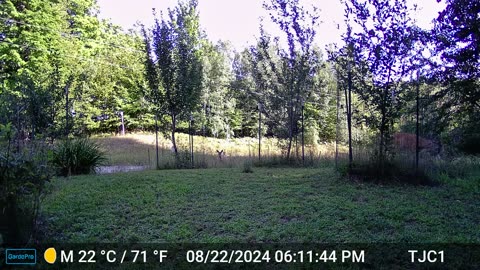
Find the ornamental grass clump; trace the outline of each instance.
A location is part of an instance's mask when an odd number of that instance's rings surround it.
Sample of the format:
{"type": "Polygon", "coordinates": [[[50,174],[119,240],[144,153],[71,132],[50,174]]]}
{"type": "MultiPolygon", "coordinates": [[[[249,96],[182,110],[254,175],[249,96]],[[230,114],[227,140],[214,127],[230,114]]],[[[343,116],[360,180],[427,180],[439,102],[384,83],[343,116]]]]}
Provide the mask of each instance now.
{"type": "Polygon", "coordinates": [[[53,152],[53,165],[58,168],[58,174],[64,176],[82,174],[88,174],[96,171],[96,169],[106,161],[105,153],[100,148],[98,144],[86,138],[82,138],[78,139],[67,139],[56,146],[53,152]]]}

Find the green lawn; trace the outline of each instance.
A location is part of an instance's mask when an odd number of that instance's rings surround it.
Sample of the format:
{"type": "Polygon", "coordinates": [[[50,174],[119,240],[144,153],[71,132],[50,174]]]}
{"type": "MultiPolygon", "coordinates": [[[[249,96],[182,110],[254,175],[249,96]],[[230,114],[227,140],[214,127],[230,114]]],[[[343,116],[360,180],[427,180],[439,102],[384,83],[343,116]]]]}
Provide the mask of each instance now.
{"type": "Polygon", "coordinates": [[[42,214],[46,224],[47,236],[62,242],[201,242],[361,242],[480,243],[480,193],[479,182],[467,184],[461,182],[445,183],[436,187],[422,187],[391,185],[382,186],[362,183],[353,183],[338,178],[331,168],[305,169],[271,168],[254,168],[254,173],[242,173],[240,169],[170,170],[123,173],[111,175],[94,175],[55,179],[49,186],[49,192],[42,204],[42,214]]]}

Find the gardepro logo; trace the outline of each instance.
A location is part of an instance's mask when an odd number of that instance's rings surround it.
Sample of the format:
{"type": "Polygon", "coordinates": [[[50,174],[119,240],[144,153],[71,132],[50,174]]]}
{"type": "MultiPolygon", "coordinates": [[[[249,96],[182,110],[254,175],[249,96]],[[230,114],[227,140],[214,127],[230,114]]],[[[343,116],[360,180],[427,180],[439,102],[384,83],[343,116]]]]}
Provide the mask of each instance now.
{"type": "Polygon", "coordinates": [[[5,253],[6,255],[6,259],[5,263],[8,265],[32,265],[36,264],[36,249],[6,249],[5,253]]]}

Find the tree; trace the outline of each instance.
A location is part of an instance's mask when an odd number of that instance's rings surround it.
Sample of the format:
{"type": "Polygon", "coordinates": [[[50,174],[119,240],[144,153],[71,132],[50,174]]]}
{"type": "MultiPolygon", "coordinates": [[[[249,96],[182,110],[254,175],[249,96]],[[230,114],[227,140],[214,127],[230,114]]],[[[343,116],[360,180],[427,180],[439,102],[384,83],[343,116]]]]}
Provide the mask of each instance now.
{"type": "Polygon", "coordinates": [[[119,130],[120,120],[116,112],[123,111],[127,128],[137,128],[142,126],[142,115],[148,111],[143,100],[143,91],[145,87],[144,66],[143,40],[132,31],[126,33],[119,27],[104,21],[99,24],[99,34],[89,47],[87,59],[93,59],[86,62],[80,74],[81,80],[75,90],[76,94],[72,98],[72,109],[75,113],[75,132],[110,132],[119,130]],[[109,118],[99,121],[97,117],[104,115],[109,118]]]}
{"type": "Polygon", "coordinates": [[[472,147],[462,147],[463,149],[478,149],[478,138],[480,138],[480,130],[478,126],[480,111],[480,19],[480,1],[446,0],[447,5],[435,21],[435,26],[432,32],[434,39],[436,53],[441,60],[431,82],[444,86],[435,95],[436,100],[441,105],[443,126],[458,129],[462,135],[464,142],[472,147]]]}
{"type": "Polygon", "coordinates": [[[202,112],[199,116],[203,125],[202,129],[205,128],[205,132],[215,137],[224,136],[228,138],[233,135],[237,125],[234,120],[235,112],[236,100],[229,88],[233,76],[231,68],[231,47],[228,43],[219,41],[216,45],[205,39],[203,47],[203,89],[201,98],[202,106],[202,112]]]}
{"type": "MultiPolygon", "coordinates": [[[[434,34],[435,33],[437,49],[440,53],[441,58],[444,62],[443,67],[444,74],[443,79],[448,80],[457,79],[470,80],[478,79],[480,75],[480,18],[478,15],[480,12],[480,2],[476,1],[460,0],[447,0],[447,6],[439,15],[435,22],[434,34]]],[[[466,92],[466,99],[473,99],[474,106],[480,106],[478,102],[479,96],[478,92],[474,93],[466,92]]]]}
{"type": "MultiPolygon", "coordinates": [[[[32,1],[8,0],[0,6],[0,20],[5,23],[0,24],[0,32],[2,36],[0,43],[0,50],[3,56],[0,75],[2,94],[0,101],[3,105],[0,117],[2,122],[12,122],[18,131],[18,137],[27,137],[33,138],[37,135],[43,135],[53,139],[71,133],[110,131],[118,125],[118,120],[113,117],[104,122],[95,122],[90,119],[100,113],[112,115],[125,105],[140,102],[141,98],[139,94],[143,81],[139,51],[129,47],[138,46],[139,40],[132,32],[123,34],[120,28],[99,20],[96,16],[95,1],[89,0],[59,1],[32,1]]],[[[130,115],[126,114],[127,122],[130,115]]]]}
{"type": "Polygon", "coordinates": [[[234,57],[232,65],[233,69],[234,77],[231,83],[230,88],[233,97],[241,102],[236,103],[236,110],[240,123],[237,128],[237,134],[241,136],[255,136],[257,122],[257,104],[258,102],[252,92],[255,92],[255,83],[253,77],[253,64],[250,50],[247,48],[241,52],[237,52],[234,57]]]}
{"type": "Polygon", "coordinates": [[[357,26],[351,29],[360,29],[347,36],[346,43],[349,49],[355,51],[346,53],[353,56],[361,75],[360,80],[354,90],[359,97],[372,110],[372,117],[368,119],[370,124],[378,130],[379,136],[377,154],[377,161],[380,168],[380,176],[384,176],[385,163],[391,153],[391,137],[394,122],[398,115],[403,87],[399,87],[412,68],[410,60],[419,31],[409,16],[409,11],[404,1],[396,0],[392,1],[386,0],[379,1],[375,0],[348,0],[346,4],[346,21],[357,26]]]}
{"type": "MultiPolygon", "coordinates": [[[[1,78],[4,92],[3,99],[5,105],[5,121],[13,121],[19,139],[28,137],[33,138],[38,134],[42,133],[46,136],[55,137],[59,135],[61,130],[67,130],[67,121],[58,123],[57,118],[66,111],[60,109],[60,104],[69,97],[65,95],[70,88],[74,87],[77,77],[73,74],[78,74],[83,64],[78,61],[82,43],[71,40],[71,33],[77,33],[78,24],[72,23],[73,17],[81,18],[87,14],[70,13],[70,6],[65,1],[53,2],[8,0],[1,4],[0,13],[2,22],[1,32],[4,38],[0,45],[0,50],[5,57],[1,78]]],[[[68,120],[69,113],[65,113],[61,119],[68,120]]],[[[81,5],[74,1],[69,2],[79,8],[81,5]]],[[[69,105],[64,103],[64,108],[69,112],[69,105]]]]}
{"type": "Polygon", "coordinates": [[[150,99],[156,103],[159,113],[170,115],[171,129],[171,137],[175,154],[177,155],[178,151],[175,138],[175,134],[179,118],[187,119],[199,104],[199,99],[202,88],[202,70],[200,40],[199,17],[197,9],[198,0],[190,0],[186,2],[181,2],[173,10],[169,10],[169,19],[156,19],[156,24],[151,34],[152,41],[144,28],[143,32],[147,56],[146,67],[147,77],[151,90],[150,99]]]}
{"type": "Polygon", "coordinates": [[[329,59],[333,62],[336,76],[337,78],[337,83],[338,87],[344,90],[344,96],[346,113],[348,137],[348,143],[349,169],[352,169],[353,160],[352,137],[352,95],[353,79],[354,70],[355,53],[351,34],[352,30],[347,20],[347,33],[342,35],[342,39],[345,43],[344,48],[329,51],[329,59]]]}
{"type": "Polygon", "coordinates": [[[277,24],[286,36],[288,46],[288,50],[281,51],[283,59],[288,59],[287,66],[288,73],[285,86],[288,91],[288,114],[289,122],[287,154],[288,160],[291,155],[292,142],[298,133],[297,124],[300,117],[302,103],[306,98],[312,89],[312,75],[315,74],[318,67],[318,60],[312,50],[314,40],[316,33],[315,29],[318,23],[318,17],[315,7],[311,13],[305,9],[300,5],[299,0],[272,0],[264,2],[264,7],[269,10],[272,21],[277,24]]]}

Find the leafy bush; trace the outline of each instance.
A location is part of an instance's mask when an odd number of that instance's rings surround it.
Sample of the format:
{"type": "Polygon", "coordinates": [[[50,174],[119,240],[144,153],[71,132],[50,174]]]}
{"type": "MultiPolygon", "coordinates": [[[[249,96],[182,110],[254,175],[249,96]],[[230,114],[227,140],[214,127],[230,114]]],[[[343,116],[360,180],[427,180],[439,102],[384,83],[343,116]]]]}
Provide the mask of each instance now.
{"type": "Polygon", "coordinates": [[[0,125],[0,240],[6,244],[23,244],[35,237],[40,199],[44,189],[45,182],[49,181],[52,175],[47,165],[47,147],[42,141],[32,141],[21,147],[14,147],[14,130],[10,124],[4,125],[0,125]]]}
{"type": "Polygon", "coordinates": [[[424,161],[425,165],[430,173],[436,177],[444,175],[450,178],[469,178],[474,177],[480,175],[480,157],[476,156],[459,156],[448,158],[444,158],[436,157],[429,160],[424,161]]]}
{"type": "Polygon", "coordinates": [[[59,170],[59,175],[65,176],[79,174],[88,174],[95,171],[97,167],[103,164],[106,160],[105,153],[102,152],[97,144],[90,140],[85,138],[78,139],[67,139],[56,146],[53,152],[53,157],[52,162],[59,170]]]}

